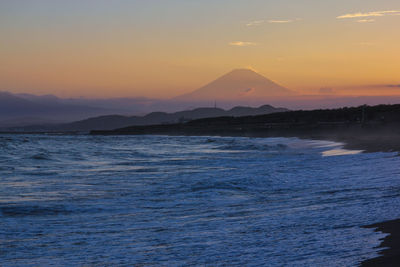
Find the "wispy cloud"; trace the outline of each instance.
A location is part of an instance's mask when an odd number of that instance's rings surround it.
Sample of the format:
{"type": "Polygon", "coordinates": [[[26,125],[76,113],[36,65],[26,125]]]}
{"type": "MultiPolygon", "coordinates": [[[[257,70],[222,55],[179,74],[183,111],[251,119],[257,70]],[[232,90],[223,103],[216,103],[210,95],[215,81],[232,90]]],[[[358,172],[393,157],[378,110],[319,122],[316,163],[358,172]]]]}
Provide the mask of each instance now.
{"type": "Polygon", "coordinates": [[[357,20],[358,23],[371,23],[377,21],[374,19],[360,19],[362,20],[357,20]]]}
{"type": "Polygon", "coordinates": [[[246,26],[249,27],[259,26],[263,24],[264,24],[265,20],[255,20],[257,21],[252,21],[247,23],[246,26]]]}
{"type": "Polygon", "coordinates": [[[346,19],[357,18],[376,17],[382,17],[388,15],[400,15],[400,10],[388,10],[386,11],[375,11],[363,13],[362,12],[345,14],[345,15],[338,16],[337,19],[346,19]]]}
{"type": "Polygon", "coordinates": [[[279,19],[261,20],[256,20],[248,22],[245,25],[248,27],[253,27],[260,26],[267,23],[274,24],[280,24],[291,23],[303,20],[299,18],[296,19],[279,19]]]}
{"type": "Polygon", "coordinates": [[[232,42],[228,44],[231,46],[245,47],[252,46],[256,46],[259,44],[254,42],[238,41],[234,41],[236,42],[232,42]]]}
{"type": "Polygon", "coordinates": [[[278,24],[291,23],[294,21],[292,20],[268,20],[268,23],[274,24],[278,24]]]}
{"type": "Polygon", "coordinates": [[[373,84],[371,85],[367,85],[363,87],[372,88],[399,88],[400,90],[400,84],[373,84]]]}

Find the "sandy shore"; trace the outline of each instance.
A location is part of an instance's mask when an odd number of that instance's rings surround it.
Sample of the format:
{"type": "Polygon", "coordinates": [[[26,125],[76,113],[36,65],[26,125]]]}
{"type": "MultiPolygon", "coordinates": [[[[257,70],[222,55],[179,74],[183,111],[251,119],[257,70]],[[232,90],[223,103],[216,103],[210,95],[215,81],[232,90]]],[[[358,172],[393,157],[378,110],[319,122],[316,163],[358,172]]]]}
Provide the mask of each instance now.
{"type": "Polygon", "coordinates": [[[332,134],[326,133],[318,135],[302,136],[300,138],[308,139],[333,141],[343,143],[345,149],[356,150],[362,150],[365,152],[400,152],[400,135],[379,133],[370,133],[372,134],[365,133],[353,135],[354,134],[347,134],[344,132],[340,133],[332,134]]]}
{"type": "Polygon", "coordinates": [[[381,256],[373,259],[367,260],[361,263],[361,267],[373,267],[377,266],[381,267],[395,267],[400,266],[400,219],[397,220],[389,221],[366,226],[366,228],[376,228],[376,232],[377,231],[390,234],[385,238],[380,246],[382,248],[387,248],[381,252],[381,256]]]}

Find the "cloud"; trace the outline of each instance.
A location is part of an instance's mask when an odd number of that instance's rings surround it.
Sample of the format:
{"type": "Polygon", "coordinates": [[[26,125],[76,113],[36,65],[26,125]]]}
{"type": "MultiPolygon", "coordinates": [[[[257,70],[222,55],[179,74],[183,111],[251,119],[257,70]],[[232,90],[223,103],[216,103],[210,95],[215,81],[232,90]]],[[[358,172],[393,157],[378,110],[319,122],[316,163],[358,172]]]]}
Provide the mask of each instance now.
{"type": "Polygon", "coordinates": [[[262,20],[255,20],[257,21],[252,21],[246,24],[247,27],[251,27],[263,25],[262,24],[266,21],[262,20]]]}
{"type": "Polygon", "coordinates": [[[258,44],[259,43],[250,42],[240,41],[236,41],[234,42],[229,43],[230,46],[247,47],[250,46],[257,46],[258,44]]]}
{"type": "Polygon", "coordinates": [[[400,84],[373,84],[371,85],[367,85],[362,88],[368,87],[366,88],[399,88],[400,90],[400,84]]]}
{"type": "Polygon", "coordinates": [[[255,68],[251,66],[245,66],[244,69],[252,70],[253,71],[259,73],[259,71],[255,68]]]}
{"type": "Polygon", "coordinates": [[[268,20],[268,23],[275,24],[280,24],[289,23],[293,22],[293,20],[268,20]]]}
{"type": "Polygon", "coordinates": [[[400,10],[389,10],[385,11],[375,11],[363,13],[360,12],[356,13],[351,13],[343,15],[337,17],[337,19],[343,19],[356,18],[375,17],[382,17],[388,15],[400,15],[400,10]]]}
{"type": "Polygon", "coordinates": [[[362,20],[357,20],[358,23],[371,23],[377,21],[374,19],[360,19],[362,20]]]}
{"type": "Polygon", "coordinates": [[[251,21],[247,23],[246,24],[247,27],[254,27],[262,25],[266,23],[275,24],[281,24],[290,23],[303,20],[300,18],[296,18],[298,19],[277,19],[263,20],[259,20],[251,21]]]}

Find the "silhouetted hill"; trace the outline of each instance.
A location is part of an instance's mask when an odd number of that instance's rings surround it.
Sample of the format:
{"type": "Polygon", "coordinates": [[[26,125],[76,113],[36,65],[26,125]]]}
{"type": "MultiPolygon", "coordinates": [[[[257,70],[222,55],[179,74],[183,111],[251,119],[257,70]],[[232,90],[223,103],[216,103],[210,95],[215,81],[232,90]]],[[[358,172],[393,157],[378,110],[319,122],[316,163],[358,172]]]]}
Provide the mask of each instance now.
{"type": "Polygon", "coordinates": [[[400,151],[400,105],[394,105],[364,106],[349,108],[303,111],[293,111],[254,116],[206,118],[192,121],[182,124],[139,126],[134,126],[108,131],[92,131],[92,134],[113,135],[129,135],[152,134],[177,135],[198,135],[238,136],[259,137],[299,137],[311,139],[324,139],[347,142],[349,147],[371,151],[400,151]]]}
{"type": "Polygon", "coordinates": [[[242,107],[236,107],[226,111],[219,108],[199,108],[191,110],[172,113],[158,112],[152,112],[142,117],[136,116],[132,116],[110,115],[91,118],[66,124],[50,125],[42,125],[23,127],[13,128],[8,130],[15,131],[79,131],[102,130],[109,130],[134,125],[143,125],[166,124],[180,123],[192,120],[204,118],[227,116],[244,116],[260,114],[268,114],[276,112],[283,112],[288,110],[284,108],[275,108],[269,105],[265,105],[258,108],[242,107]]]}

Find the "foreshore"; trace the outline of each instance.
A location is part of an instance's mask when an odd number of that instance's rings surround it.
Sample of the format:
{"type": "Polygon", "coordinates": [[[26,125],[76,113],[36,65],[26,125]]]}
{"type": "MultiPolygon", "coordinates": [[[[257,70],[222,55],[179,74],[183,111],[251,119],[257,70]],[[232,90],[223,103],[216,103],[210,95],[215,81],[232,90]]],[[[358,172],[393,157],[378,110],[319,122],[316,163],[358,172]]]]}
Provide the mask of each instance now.
{"type": "Polygon", "coordinates": [[[387,248],[380,252],[381,256],[371,259],[365,261],[361,263],[360,267],[396,267],[400,265],[400,219],[397,220],[389,221],[375,224],[364,227],[369,228],[375,228],[375,232],[376,231],[389,234],[383,241],[379,247],[382,248],[387,248]]]}
{"type": "MultiPolygon", "coordinates": [[[[356,136],[342,133],[340,134],[323,134],[310,137],[313,139],[332,141],[343,143],[343,148],[351,150],[361,150],[368,153],[379,152],[400,152],[400,135],[387,133],[371,132],[373,133],[361,133],[356,136]]],[[[306,137],[300,137],[303,138],[308,138],[306,137]]]]}
{"type": "MultiPolygon", "coordinates": [[[[247,125],[233,127],[229,126],[225,127],[224,126],[216,127],[212,125],[197,126],[183,125],[166,125],[144,126],[137,126],[109,131],[92,131],[91,135],[145,135],[196,136],[211,136],[234,137],[295,137],[303,139],[320,140],[325,140],[343,143],[344,149],[357,150],[361,150],[365,152],[400,152],[400,134],[392,130],[390,125],[378,128],[374,125],[359,125],[361,124],[349,125],[323,125],[313,126],[297,125],[283,126],[280,128],[275,125],[268,125],[247,127],[247,125]]],[[[399,125],[393,125],[397,129],[399,125]]]]}

